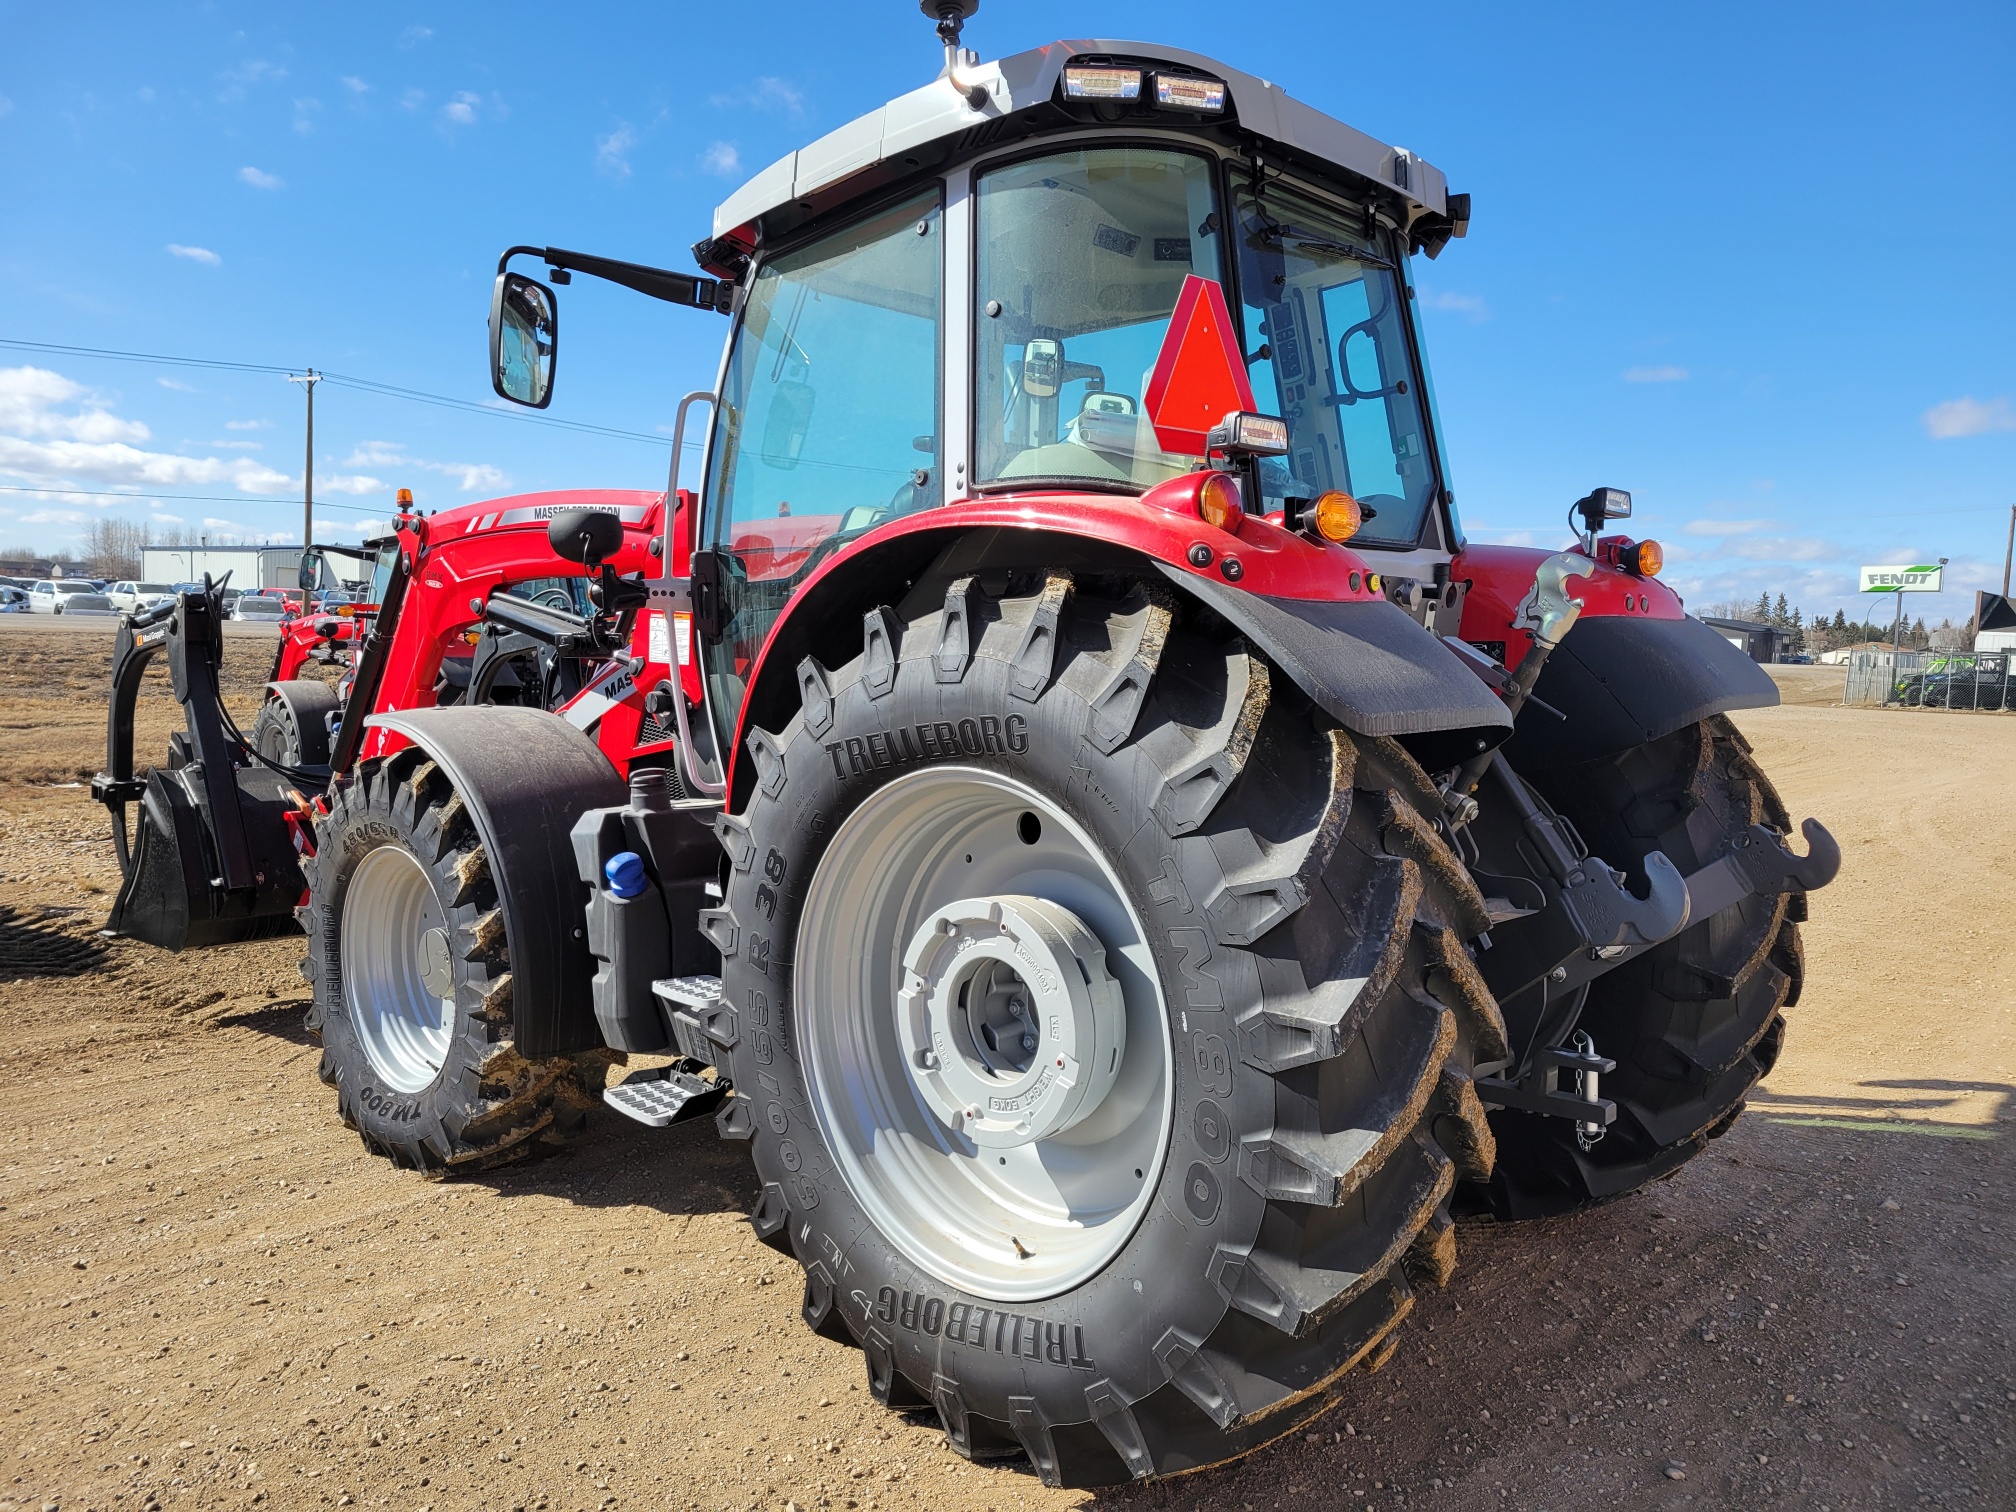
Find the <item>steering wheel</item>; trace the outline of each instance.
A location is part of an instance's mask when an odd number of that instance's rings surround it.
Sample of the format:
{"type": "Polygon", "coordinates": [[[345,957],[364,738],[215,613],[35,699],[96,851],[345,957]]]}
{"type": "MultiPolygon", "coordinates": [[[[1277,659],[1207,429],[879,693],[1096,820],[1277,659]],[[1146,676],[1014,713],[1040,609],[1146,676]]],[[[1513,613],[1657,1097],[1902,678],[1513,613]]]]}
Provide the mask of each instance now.
{"type": "Polygon", "coordinates": [[[571,613],[575,612],[575,605],[571,596],[564,591],[556,588],[548,588],[536,593],[531,600],[534,604],[571,613]]]}

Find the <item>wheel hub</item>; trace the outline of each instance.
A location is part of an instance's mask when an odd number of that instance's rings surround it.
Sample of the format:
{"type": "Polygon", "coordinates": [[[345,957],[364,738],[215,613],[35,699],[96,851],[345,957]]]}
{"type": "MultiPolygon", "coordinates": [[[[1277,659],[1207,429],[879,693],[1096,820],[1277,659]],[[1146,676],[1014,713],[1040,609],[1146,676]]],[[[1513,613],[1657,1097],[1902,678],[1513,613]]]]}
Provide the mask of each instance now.
{"type": "Polygon", "coordinates": [[[1104,949],[1089,927],[1067,908],[1034,896],[962,899],[937,910],[915,930],[904,956],[904,984],[898,995],[898,1028],[917,1093],[947,1127],[986,1148],[1009,1149],[1064,1133],[1097,1110],[1114,1084],[1125,1043],[1125,1010],[1118,984],[1107,970],[1104,949]]]}

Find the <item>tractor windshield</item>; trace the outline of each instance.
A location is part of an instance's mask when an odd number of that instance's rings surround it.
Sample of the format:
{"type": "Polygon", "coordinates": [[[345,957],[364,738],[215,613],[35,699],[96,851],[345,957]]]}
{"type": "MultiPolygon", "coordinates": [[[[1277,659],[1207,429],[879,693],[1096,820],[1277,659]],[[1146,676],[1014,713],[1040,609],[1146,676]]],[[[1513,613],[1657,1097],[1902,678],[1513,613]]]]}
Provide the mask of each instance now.
{"type": "Polygon", "coordinates": [[[710,452],[708,547],[716,554],[724,628],[707,653],[717,708],[739,709],[742,679],[792,589],[840,542],[938,499],[938,329],[942,254],[939,203],[935,190],[758,265],[725,376],[710,452]]]}
{"type": "Polygon", "coordinates": [[[1311,499],[1332,488],[1349,492],[1365,507],[1369,519],[1354,542],[1414,546],[1434,497],[1436,483],[1407,337],[1406,289],[1391,261],[1379,251],[1361,216],[1270,180],[1260,192],[1244,174],[1235,176],[1241,287],[1252,386],[1259,411],[1283,416],[1290,426],[1291,452],[1262,466],[1266,510],[1280,510],[1286,497],[1311,499]]]}
{"type": "Polygon", "coordinates": [[[1186,276],[1223,281],[1212,166],[1206,158],[1167,149],[1115,147],[1074,150],[1014,163],[984,174],[978,181],[976,327],[978,484],[1047,480],[1144,488],[1190,469],[1195,461],[1162,452],[1140,402],[1186,276]]]}

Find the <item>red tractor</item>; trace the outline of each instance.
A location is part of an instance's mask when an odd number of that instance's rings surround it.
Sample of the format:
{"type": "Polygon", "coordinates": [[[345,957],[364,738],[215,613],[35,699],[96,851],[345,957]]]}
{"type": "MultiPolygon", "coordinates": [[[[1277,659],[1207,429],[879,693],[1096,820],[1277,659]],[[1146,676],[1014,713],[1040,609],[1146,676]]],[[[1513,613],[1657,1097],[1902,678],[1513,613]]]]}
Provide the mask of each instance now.
{"type": "MultiPolygon", "coordinates": [[[[941,76],[763,171],[719,208],[692,275],[550,248],[512,247],[500,263],[490,319],[494,386],[513,403],[551,402],[559,285],[585,274],[728,320],[719,386],[680,402],[673,456],[695,405],[712,408],[698,497],[640,522],[576,512],[551,523],[587,597],[549,619],[456,564],[486,521],[404,520],[332,745],[258,760],[223,734],[147,780],[142,850],[114,925],[138,933],[142,894],[207,921],[301,920],[327,1078],[368,1147],[433,1173],[517,1158],[570,1133],[593,1098],[651,1126],[701,1114],[751,1150],[756,1234],[803,1265],[806,1325],[861,1349],[878,1400],[935,1411],[960,1454],[1027,1457],[1047,1484],[1092,1485],[1181,1472],[1242,1454],[1309,1421],[1343,1372],[1384,1363],[1418,1287],[1449,1279],[1460,1213],[1564,1214],[1667,1175],[1728,1126],[1776,1055],[1802,972],[1797,922],[1839,855],[1817,823],[1796,855],[1786,810],[1726,713],[1775,702],[1773,684],[1660,583],[1657,545],[1603,532],[1631,500],[1604,488],[1576,502],[1577,542],[1558,554],[1465,544],[1434,412],[1410,261],[1466,233],[1470,204],[1436,170],[1208,57],[1139,43],[1067,41],[984,65],[957,44],[973,0],[926,0],[947,49],[941,76]],[[571,699],[542,671],[512,707],[443,672],[451,641],[479,626],[581,669],[571,699]],[[612,1051],[672,1056],[671,1067],[601,1086],[612,1051]],[[215,821],[227,814],[271,867],[232,866],[215,821]],[[548,285],[505,266],[528,252],[553,271],[548,285]]],[[[178,646],[194,645],[207,610],[185,597],[178,646]]]]}

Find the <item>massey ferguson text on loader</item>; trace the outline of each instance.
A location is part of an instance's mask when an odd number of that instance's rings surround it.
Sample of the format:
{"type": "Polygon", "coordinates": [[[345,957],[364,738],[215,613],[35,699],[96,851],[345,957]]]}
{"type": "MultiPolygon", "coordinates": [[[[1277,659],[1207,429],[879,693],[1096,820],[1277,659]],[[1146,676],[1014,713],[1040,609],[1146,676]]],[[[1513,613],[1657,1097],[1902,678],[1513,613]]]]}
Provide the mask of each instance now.
{"type": "MultiPolygon", "coordinates": [[[[710,1113],[755,1162],[754,1230],[803,1266],[805,1324],[860,1350],[877,1400],[935,1412],[961,1455],[1027,1458],[1047,1484],[1094,1485],[1181,1472],[1240,1455],[1311,1420],[1342,1373],[1386,1360],[1418,1288],[1449,1280],[1460,1213],[1562,1214],[1668,1174],[1728,1126],[1776,1055],[1803,970],[1797,923],[1839,852],[1812,820],[1803,857],[1786,845],[1791,819],[1727,712],[1775,702],[1773,685],[1660,582],[1658,546],[1603,532],[1632,502],[1606,487],[1576,502],[1577,541],[1558,554],[1465,543],[1430,394],[1411,260],[1466,234],[1471,208],[1435,168],[1207,57],[1143,43],[1069,40],[986,64],[959,45],[974,0],[926,0],[946,50],[939,77],[762,171],[720,207],[689,274],[546,247],[508,250],[492,296],[493,384],[513,403],[552,401],[559,285],[584,274],[727,320],[719,383],[678,403],[673,457],[696,409],[708,409],[702,486],[637,523],[577,512],[550,527],[589,595],[562,615],[462,578],[446,516],[403,520],[330,744],[265,759],[217,727],[211,605],[184,595],[169,636],[192,733],[145,782],[142,840],[114,926],[174,945],[301,923],[327,1082],[369,1148],[428,1172],[478,1168],[565,1141],[597,1099],[649,1126],[710,1113]],[[510,705],[443,675],[443,648],[475,628],[524,637],[547,661],[510,705]],[[673,1066],[604,1088],[611,1057],[668,1054],[673,1066]],[[506,266],[528,253],[553,270],[546,284],[506,266]]],[[[140,792],[115,714],[107,801],[140,792]]]]}

